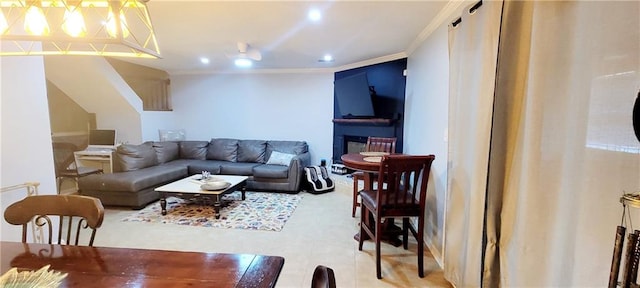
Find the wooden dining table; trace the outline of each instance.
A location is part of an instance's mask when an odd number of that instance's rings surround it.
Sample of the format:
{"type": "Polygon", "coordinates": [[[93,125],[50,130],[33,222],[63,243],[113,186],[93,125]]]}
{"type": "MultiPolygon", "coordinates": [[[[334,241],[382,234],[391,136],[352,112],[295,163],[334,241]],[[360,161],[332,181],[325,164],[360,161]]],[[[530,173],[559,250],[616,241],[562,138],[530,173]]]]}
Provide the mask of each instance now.
{"type": "Polygon", "coordinates": [[[376,172],[378,172],[380,167],[380,162],[372,161],[367,161],[364,159],[370,157],[359,153],[349,153],[341,156],[341,160],[346,167],[353,170],[362,171],[364,174],[365,181],[364,182],[365,186],[364,187],[365,190],[371,190],[373,187],[373,178],[376,172]]]}
{"type": "MultiPolygon", "coordinates": [[[[364,155],[360,153],[349,153],[341,156],[341,160],[344,166],[350,169],[363,172],[364,176],[364,190],[373,190],[374,186],[373,183],[380,168],[380,161],[373,161],[380,157],[375,157],[364,155]]],[[[382,241],[386,242],[396,247],[402,245],[402,240],[397,238],[402,232],[400,227],[395,224],[393,218],[387,218],[383,225],[384,229],[382,237],[382,241]]],[[[354,239],[358,241],[361,236],[359,232],[354,235],[354,239]]],[[[366,215],[365,221],[371,221],[373,215],[366,215]]]]}
{"type": "Polygon", "coordinates": [[[96,247],[40,244],[0,241],[0,270],[2,275],[15,266],[19,271],[38,270],[46,265],[50,265],[50,270],[69,274],[62,281],[60,287],[274,287],[284,264],[284,257],[249,254],[236,254],[189,252],[143,249],[96,247]]]}

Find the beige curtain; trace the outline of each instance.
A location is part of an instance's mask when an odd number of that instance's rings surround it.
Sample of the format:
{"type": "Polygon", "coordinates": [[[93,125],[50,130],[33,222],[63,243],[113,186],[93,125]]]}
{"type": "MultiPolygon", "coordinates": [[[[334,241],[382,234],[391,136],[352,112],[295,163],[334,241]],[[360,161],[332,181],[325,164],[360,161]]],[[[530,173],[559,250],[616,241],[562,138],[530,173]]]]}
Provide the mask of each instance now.
{"type": "Polygon", "coordinates": [[[481,270],[483,227],[489,146],[490,142],[491,120],[494,92],[496,61],[502,1],[485,1],[482,6],[472,11],[472,5],[465,8],[459,24],[455,26],[450,25],[449,37],[450,71],[449,135],[448,158],[450,162],[448,169],[448,195],[445,207],[445,223],[444,266],[445,278],[458,287],[478,286],[480,282],[481,270]]]}
{"type": "Polygon", "coordinates": [[[505,3],[500,43],[490,159],[489,180],[487,199],[487,223],[483,281],[484,287],[605,287],[607,283],[616,226],[620,223],[622,208],[618,200],[622,193],[640,190],[640,146],[633,133],[631,122],[632,105],[640,85],[640,1],[509,1],[505,3]]]}

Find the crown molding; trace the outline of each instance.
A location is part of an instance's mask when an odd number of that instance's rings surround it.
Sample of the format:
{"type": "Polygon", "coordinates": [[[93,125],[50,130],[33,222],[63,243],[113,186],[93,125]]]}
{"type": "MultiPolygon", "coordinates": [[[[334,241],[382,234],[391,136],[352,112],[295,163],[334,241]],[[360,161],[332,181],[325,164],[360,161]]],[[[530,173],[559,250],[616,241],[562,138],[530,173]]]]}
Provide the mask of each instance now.
{"type": "Polygon", "coordinates": [[[452,18],[452,16],[465,4],[473,2],[471,1],[450,0],[440,11],[432,20],[421,32],[417,37],[409,46],[406,51],[407,56],[411,54],[441,25],[450,21],[452,18]]]}
{"type": "Polygon", "coordinates": [[[269,69],[258,69],[236,70],[199,70],[197,71],[191,70],[173,71],[168,73],[173,76],[182,75],[196,75],[219,74],[234,74],[238,75],[245,74],[300,74],[304,73],[313,74],[332,73],[367,66],[400,59],[407,58],[407,54],[403,52],[393,54],[370,59],[337,67],[319,68],[313,68],[269,69]]]}
{"type": "Polygon", "coordinates": [[[288,69],[287,68],[283,69],[259,69],[237,70],[197,70],[199,71],[191,70],[187,70],[173,71],[168,73],[173,76],[184,75],[199,75],[218,74],[233,75],[256,74],[314,74],[331,73],[335,72],[335,68],[292,68],[288,69]]]}
{"type": "Polygon", "coordinates": [[[379,57],[366,60],[354,63],[341,66],[335,68],[334,72],[347,70],[366,66],[371,65],[377,64],[385,62],[392,61],[404,58],[407,58],[407,54],[404,52],[399,52],[401,53],[397,53],[379,57]]]}

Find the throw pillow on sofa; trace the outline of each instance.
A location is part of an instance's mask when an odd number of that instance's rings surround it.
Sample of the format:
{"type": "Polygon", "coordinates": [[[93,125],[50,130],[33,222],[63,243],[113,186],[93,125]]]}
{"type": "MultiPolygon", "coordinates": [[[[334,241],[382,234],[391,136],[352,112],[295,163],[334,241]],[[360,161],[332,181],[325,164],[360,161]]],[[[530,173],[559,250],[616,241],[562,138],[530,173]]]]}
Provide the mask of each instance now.
{"type": "Polygon", "coordinates": [[[125,144],[119,145],[116,150],[116,158],[121,171],[132,171],[141,169],[152,166],[157,165],[157,158],[156,153],[151,142],[146,142],[139,145],[125,144]]]}
{"type": "Polygon", "coordinates": [[[274,151],[271,154],[269,159],[266,164],[289,166],[291,161],[296,155],[274,151]]]}
{"type": "Polygon", "coordinates": [[[156,153],[157,159],[159,164],[165,163],[174,160],[178,159],[179,155],[179,148],[178,143],[174,142],[153,142],[153,147],[156,153]]]}
{"type": "Polygon", "coordinates": [[[264,140],[238,140],[238,155],[237,162],[265,163],[266,141],[264,140]]]}
{"type": "Polygon", "coordinates": [[[212,139],[209,145],[207,152],[207,159],[212,160],[219,160],[233,162],[237,161],[238,139],[227,139],[221,138],[219,139],[212,139]]]}
{"type": "Polygon", "coordinates": [[[205,141],[181,141],[179,144],[179,152],[180,158],[185,159],[189,159],[206,160],[207,149],[209,142],[205,141]]]}

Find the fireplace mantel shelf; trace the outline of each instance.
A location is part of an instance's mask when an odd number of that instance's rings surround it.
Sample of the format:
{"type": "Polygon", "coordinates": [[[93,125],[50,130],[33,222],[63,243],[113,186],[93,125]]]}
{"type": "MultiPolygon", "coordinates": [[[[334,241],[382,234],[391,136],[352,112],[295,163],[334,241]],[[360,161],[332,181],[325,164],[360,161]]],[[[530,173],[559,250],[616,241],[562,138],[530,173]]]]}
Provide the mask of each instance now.
{"type": "Polygon", "coordinates": [[[338,119],[333,119],[333,123],[345,125],[357,125],[380,126],[389,126],[393,125],[395,121],[394,119],[384,118],[379,118],[357,119],[348,119],[336,118],[338,119]]]}

